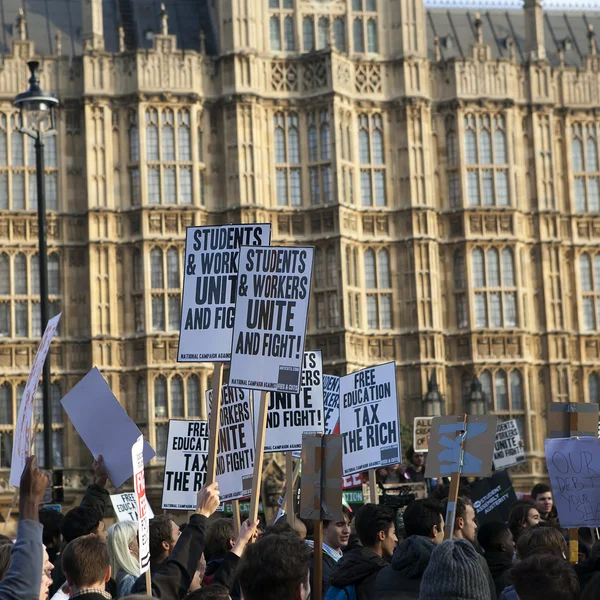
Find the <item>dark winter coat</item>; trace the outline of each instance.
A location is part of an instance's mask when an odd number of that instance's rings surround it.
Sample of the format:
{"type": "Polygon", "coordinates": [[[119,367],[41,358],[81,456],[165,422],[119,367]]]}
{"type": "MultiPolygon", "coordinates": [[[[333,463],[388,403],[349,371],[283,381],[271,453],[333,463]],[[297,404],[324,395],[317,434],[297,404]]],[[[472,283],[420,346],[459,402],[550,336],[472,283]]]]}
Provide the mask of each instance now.
{"type": "Polygon", "coordinates": [[[498,597],[506,587],[512,585],[511,569],[513,564],[512,558],[507,556],[506,553],[496,552],[486,552],[484,556],[495,584],[496,593],[498,597]]]}
{"type": "Polygon", "coordinates": [[[342,589],[350,585],[354,585],[356,590],[357,600],[374,600],[379,597],[376,592],[375,581],[380,570],[389,565],[389,563],[371,550],[363,547],[358,547],[346,553],[335,566],[331,574],[330,585],[337,588],[342,589]]]}

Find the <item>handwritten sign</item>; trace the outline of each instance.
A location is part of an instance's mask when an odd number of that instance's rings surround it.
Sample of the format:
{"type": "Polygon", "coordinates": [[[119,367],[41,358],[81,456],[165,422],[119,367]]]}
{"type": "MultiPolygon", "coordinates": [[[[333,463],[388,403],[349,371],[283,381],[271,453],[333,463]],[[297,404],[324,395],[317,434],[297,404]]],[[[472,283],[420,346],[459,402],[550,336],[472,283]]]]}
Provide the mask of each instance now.
{"type": "Polygon", "coordinates": [[[417,417],[414,419],[413,438],[413,445],[415,452],[419,452],[423,453],[428,452],[429,446],[429,439],[433,417],[417,417]]]}
{"type": "Polygon", "coordinates": [[[561,527],[566,528],[589,527],[600,527],[600,439],[591,438],[557,438],[545,440],[545,449],[548,472],[561,527]]]}

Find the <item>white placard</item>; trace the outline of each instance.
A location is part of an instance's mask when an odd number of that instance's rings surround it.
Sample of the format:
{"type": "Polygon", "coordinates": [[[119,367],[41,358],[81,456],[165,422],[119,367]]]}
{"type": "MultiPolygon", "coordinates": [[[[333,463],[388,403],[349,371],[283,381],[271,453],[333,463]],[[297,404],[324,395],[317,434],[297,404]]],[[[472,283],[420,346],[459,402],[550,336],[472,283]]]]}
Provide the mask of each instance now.
{"type": "Polygon", "coordinates": [[[145,573],[150,567],[150,543],[148,506],[146,496],[146,492],[144,468],[144,439],[141,434],[133,445],[131,451],[134,486],[137,509],[139,520],[138,538],[139,548],[139,558],[140,574],[145,573]]]}
{"type": "Polygon", "coordinates": [[[61,317],[61,313],[48,321],[46,328],[35,357],[24,389],[19,408],[12,452],[11,468],[9,481],[10,485],[18,487],[26,462],[30,455],[32,440],[32,431],[33,411],[35,396],[46,358],[54,334],[61,317]]]}
{"type": "Polygon", "coordinates": [[[401,462],[401,447],[397,400],[395,363],[391,362],[379,366],[367,368],[342,377],[340,383],[340,432],[343,437],[343,476],[359,472],[401,462]]]}
{"type": "Polygon", "coordinates": [[[206,478],[209,437],[208,422],[203,420],[170,420],[169,425],[167,451],[165,463],[165,473],[163,485],[162,509],[187,510],[196,510],[197,494],[205,482],[206,478]]]}
{"type": "MultiPolygon", "coordinates": [[[[63,399],[61,403],[76,430],[96,460],[102,454],[109,477],[114,486],[118,488],[133,475],[132,464],[128,457],[131,451],[131,447],[141,433],[113,393],[98,369],[94,368],[79,382],[75,385],[63,399]]],[[[155,455],[154,449],[144,440],[144,462],[148,463],[155,455]]]]}
{"type": "Polygon", "coordinates": [[[178,358],[178,362],[196,362],[229,361],[231,356],[232,333],[236,300],[238,255],[240,246],[269,246],[271,231],[271,224],[248,224],[205,227],[188,227],[186,234],[186,252],[184,270],[184,280],[178,358]]]}
{"type": "Polygon", "coordinates": [[[300,393],[300,379],[309,301],[314,247],[270,247],[266,248],[242,247],[240,253],[237,303],[236,304],[229,384],[234,387],[240,387],[258,390],[300,393]]]}
{"type": "MultiPolygon", "coordinates": [[[[134,492],[109,495],[116,516],[119,522],[126,521],[133,521],[137,522],[139,519],[137,509],[136,493],[134,492]]],[[[147,503],[148,518],[153,520],[154,514],[149,504],[147,503]]]]}
{"type": "MultiPolygon", "coordinates": [[[[323,386],[322,363],[321,351],[306,351],[304,355],[301,379],[302,386],[300,394],[273,392],[269,395],[269,401],[267,413],[267,425],[265,439],[265,452],[280,452],[302,450],[302,435],[307,434],[324,434],[323,386]]],[[[260,393],[254,393],[254,414],[255,432],[258,423],[260,402],[260,393]]]]}
{"type": "Polygon", "coordinates": [[[339,433],[340,398],[340,377],[326,374],[323,377],[324,409],[325,423],[325,434],[330,434],[339,433]]]}
{"type": "MultiPolygon", "coordinates": [[[[218,445],[216,479],[219,489],[221,502],[250,497],[252,493],[252,483],[254,463],[254,437],[252,419],[252,392],[246,389],[234,388],[224,385],[222,389],[222,397],[220,415],[220,428],[218,434],[218,445]]],[[[213,389],[206,391],[208,422],[210,422],[213,389]]]]}
{"type": "Polygon", "coordinates": [[[497,471],[511,467],[525,461],[525,456],[524,449],[517,421],[514,419],[504,421],[498,421],[495,440],[493,461],[494,467],[497,471]]]}

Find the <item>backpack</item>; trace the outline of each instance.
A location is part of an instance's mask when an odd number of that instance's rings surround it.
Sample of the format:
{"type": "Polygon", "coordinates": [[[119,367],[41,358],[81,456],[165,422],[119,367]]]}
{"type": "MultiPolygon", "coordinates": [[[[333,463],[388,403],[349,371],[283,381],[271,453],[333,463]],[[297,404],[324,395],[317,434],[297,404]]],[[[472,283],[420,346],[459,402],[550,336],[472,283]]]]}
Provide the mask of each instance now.
{"type": "Polygon", "coordinates": [[[350,584],[344,588],[337,588],[333,586],[329,587],[325,596],[324,600],[357,600],[357,596],[356,591],[354,585],[350,584]]]}

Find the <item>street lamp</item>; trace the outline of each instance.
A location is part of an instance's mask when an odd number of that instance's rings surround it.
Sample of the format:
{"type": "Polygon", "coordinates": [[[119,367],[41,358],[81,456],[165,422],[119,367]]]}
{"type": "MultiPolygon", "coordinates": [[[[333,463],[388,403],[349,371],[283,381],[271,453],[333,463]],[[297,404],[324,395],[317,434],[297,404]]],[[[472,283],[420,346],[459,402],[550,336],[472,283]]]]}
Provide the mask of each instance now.
{"type": "Polygon", "coordinates": [[[474,376],[471,385],[471,391],[469,397],[469,414],[474,415],[483,415],[486,413],[487,403],[487,398],[485,392],[483,392],[482,385],[477,376],[474,376]]]}
{"type": "MultiPolygon", "coordinates": [[[[36,61],[31,61],[26,64],[30,70],[29,89],[25,92],[17,95],[13,103],[20,111],[20,132],[26,134],[35,141],[38,225],[40,296],[41,320],[42,327],[46,327],[49,317],[47,257],[45,210],[44,140],[56,134],[54,116],[54,110],[60,103],[54,94],[43,92],[39,85],[40,81],[37,72],[40,63],[36,61]]],[[[42,381],[45,469],[52,469],[52,431],[50,385],[50,356],[48,355],[44,364],[42,381]]]]}
{"type": "Polygon", "coordinates": [[[433,417],[442,415],[443,398],[439,391],[439,387],[437,383],[436,372],[434,369],[428,383],[426,396],[425,394],[423,401],[425,412],[425,416],[431,416],[433,417]]]}

